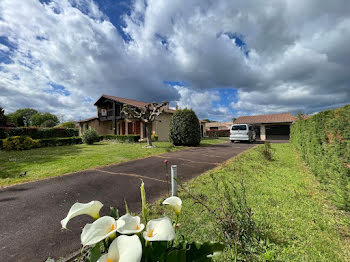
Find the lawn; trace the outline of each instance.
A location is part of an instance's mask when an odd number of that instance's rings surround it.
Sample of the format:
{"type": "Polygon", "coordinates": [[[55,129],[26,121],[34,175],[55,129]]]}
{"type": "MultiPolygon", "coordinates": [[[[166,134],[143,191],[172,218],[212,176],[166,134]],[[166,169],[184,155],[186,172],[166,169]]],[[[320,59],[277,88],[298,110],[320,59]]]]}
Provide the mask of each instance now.
{"type": "MultiPolygon", "coordinates": [[[[144,143],[118,143],[110,141],[105,141],[90,145],[83,145],[85,144],[65,146],[50,147],[21,151],[0,151],[0,186],[4,186],[57,176],[68,173],[114,163],[118,163],[135,159],[143,158],[149,156],[183,149],[185,147],[176,147],[168,142],[154,142],[155,148],[143,148],[144,143]],[[25,171],[27,171],[27,175],[23,177],[18,176],[25,171]]],[[[207,145],[225,142],[224,140],[216,139],[204,139],[200,145],[207,145]]]]}
{"type": "MultiPolygon", "coordinates": [[[[183,187],[195,194],[214,210],[222,203],[217,198],[217,192],[213,185],[211,175],[219,180],[233,180],[236,184],[243,179],[246,190],[247,203],[254,213],[253,218],[260,229],[264,234],[263,244],[264,250],[253,254],[241,255],[242,261],[350,261],[350,218],[349,214],[335,209],[330,203],[327,193],[323,191],[316,179],[302,162],[298,154],[290,144],[273,144],[274,160],[269,162],[262,157],[261,146],[247,151],[218,168],[211,171],[187,183],[183,187]]],[[[180,231],[179,235],[183,235],[190,240],[199,240],[204,241],[217,240],[218,225],[212,216],[199,205],[195,203],[185,190],[180,190],[180,196],[183,201],[183,209],[180,219],[180,231]]],[[[230,251],[226,250],[217,261],[234,261],[230,257],[230,251]]],[[[154,217],[159,216],[162,211],[159,205],[154,205],[151,210],[154,217]]]]}

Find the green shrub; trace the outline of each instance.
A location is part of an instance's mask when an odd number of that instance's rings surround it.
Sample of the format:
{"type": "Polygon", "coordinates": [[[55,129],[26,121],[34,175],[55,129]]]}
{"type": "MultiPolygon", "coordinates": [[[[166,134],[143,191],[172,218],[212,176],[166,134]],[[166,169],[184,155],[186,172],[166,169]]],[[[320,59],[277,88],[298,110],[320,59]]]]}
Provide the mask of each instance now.
{"type": "Polygon", "coordinates": [[[170,125],[170,136],[169,138],[172,143],[177,146],[183,145],[188,146],[195,146],[199,145],[201,140],[200,125],[199,121],[194,111],[188,108],[181,110],[177,110],[172,117],[170,125]]]}
{"type": "Polygon", "coordinates": [[[301,154],[304,160],[309,166],[311,170],[326,186],[332,192],[334,202],[337,206],[346,210],[350,210],[350,145],[350,105],[333,110],[328,110],[314,115],[310,118],[297,121],[291,128],[291,134],[290,141],[298,150],[301,154]]]}
{"type": "Polygon", "coordinates": [[[102,139],[107,140],[117,140],[119,142],[127,142],[134,143],[139,141],[140,137],[140,135],[106,135],[102,137],[104,138],[102,139]]]}
{"type": "Polygon", "coordinates": [[[152,134],[151,138],[152,142],[154,142],[158,141],[159,137],[158,135],[154,134],[152,134]]]}
{"type": "Polygon", "coordinates": [[[87,129],[89,130],[85,130],[82,135],[82,139],[83,143],[90,145],[92,145],[94,143],[99,141],[100,139],[98,134],[96,130],[92,129],[87,129]]]}
{"type": "Polygon", "coordinates": [[[4,149],[3,148],[3,139],[0,139],[0,150],[4,149]]]}
{"type": "Polygon", "coordinates": [[[75,123],[73,122],[64,122],[66,123],[62,123],[57,126],[59,128],[75,128],[75,123]]]}
{"type": "Polygon", "coordinates": [[[66,138],[55,138],[43,139],[39,140],[42,147],[55,146],[73,145],[82,143],[82,138],[80,137],[70,137],[66,138]]]}
{"type": "Polygon", "coordinates": [[[40,142],[37,140],[33,140],[31,137],[27,136],[13,136],[15,137],[10,137],[3,140],[3,148],[6,150],[23,150],[40,147],[40,142]]]}
{"type": "Polygon", "coordinates": [[[0,127],[0,138],[5,138],[13,136],[29,136],[34,139],[43,139],[47,138],[64,137],[69,137],[78,136],[79,134],[78,129],[68,128],[43,128],[31,127],[25,128],[27,127],[14,128],[4,127],[0,127]]]}
{"type": "Polygon", "coordinates": [[[46,128],[51,128],[55,126],[56,126],[57,123],[54,121],[50,119],[48,120],[47,120],[41,124],[41,127],[46,128]]]}

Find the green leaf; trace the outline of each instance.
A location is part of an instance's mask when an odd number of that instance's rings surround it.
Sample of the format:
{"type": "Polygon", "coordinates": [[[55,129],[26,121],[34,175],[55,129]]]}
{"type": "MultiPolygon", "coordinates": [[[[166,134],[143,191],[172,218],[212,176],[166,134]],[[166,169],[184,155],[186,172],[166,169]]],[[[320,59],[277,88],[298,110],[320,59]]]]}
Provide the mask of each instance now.
{"type": "Polygon", "coordinates": [[[100,243],[98,243],[90,249],[88,253],[88,255],[86,259],[86,262],[96,262],[101,256],[100,243]]]}
{"type": "Polygon", "coordinates": [[[203,242],[205,243],[199,242],[192,242],[187,245],[186,257],[187,261],[197,262],[208,261],[212,261],[211,257],[216,255],[224,250],[225,247],[224,244],[217,242],[203,242]]]}
{"type": "Polygon", "coordinates": [[[115,207],[110,207],[110,216],[116,219],[120,219],[118,218],[120,217],[118,209],[114,208],[115,207]]]}

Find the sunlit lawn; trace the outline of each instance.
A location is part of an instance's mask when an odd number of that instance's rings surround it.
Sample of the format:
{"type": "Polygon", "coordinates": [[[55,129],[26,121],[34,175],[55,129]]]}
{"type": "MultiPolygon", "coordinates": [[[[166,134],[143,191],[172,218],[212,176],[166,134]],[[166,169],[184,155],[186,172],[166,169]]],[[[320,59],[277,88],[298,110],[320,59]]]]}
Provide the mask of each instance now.
{"type": "MultiPolygon", "coordinates": [[[[220,203],[217,199],[217,192],[212,184],[210,173],[219,179],[238,181],[244,180],[246,188],[248,206],[252,208],[256,222],[267,235],[269,241],[265,252],[248,257],[242,254],[241,261],[350,261],[350,237],[349,232],[350,214],[335,209],[328,200],[328,195],[321,188],[314,175],[310,173],[290,144],[272,144],[275,151],[274,161],[269,162],[263,158],[259,147],[247,151],[222,166],[194,179],[185,185],[192,191],[205,199],[205,203],[214,210],[220,203]]],[[[179,194],[183,201],[183,207],[180,219],[181,229],[179,235],[184,235],[187,239],[204,241],[217,240],[216,232],[219,228],[213,217],[194,201],[182,190],[179,194]]],[[[160,216],[164,209],[158,204],[152,207],[154,217],[160,216]]],[[[229,256],[231,252],[226,252],[216,261],[233,261],[229,256]]],[[[165,212],[171,217],[173,212],[165,212]]]]}
{"type": "MultiPolygon", "coordinates": [[[[154,142],[155,148],[142,148],[146,145],[143,143],[118,143],[110,141],[104,141],[91,145],[77,145],[50,147],[21,151],[0,151],[0,186],[7,186],[13,184],[31,181],[60,175],[72,172],[109,164],[122,162],[158,154],[175,151],[185,147],[176,147],[168,142],[154,142]],[[27,170],[27,175],[23,177],[18,176],[27,170]]],[[[223,140],[215,139],[206,139],[202,141],[202,145],[207,145],[221,143],[223,140]]]]}

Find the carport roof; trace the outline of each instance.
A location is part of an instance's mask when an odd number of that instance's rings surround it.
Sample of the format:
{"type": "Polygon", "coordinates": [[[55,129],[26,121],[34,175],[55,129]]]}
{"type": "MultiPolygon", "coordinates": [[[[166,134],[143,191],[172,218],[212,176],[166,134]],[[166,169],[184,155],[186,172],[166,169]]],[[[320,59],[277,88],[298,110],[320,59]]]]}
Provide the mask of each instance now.
{"type": "Polygon", "coordinates": [[[237,118],[234,122],[234,124],[254,124],[273,123],[290,123],[295,122],[297,118],[290,113],[282,113],[280,114],[258,115],[252,116],[244,116],[237,118]]]}

